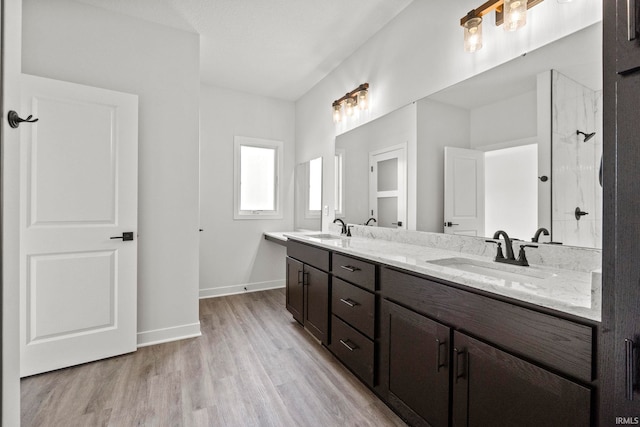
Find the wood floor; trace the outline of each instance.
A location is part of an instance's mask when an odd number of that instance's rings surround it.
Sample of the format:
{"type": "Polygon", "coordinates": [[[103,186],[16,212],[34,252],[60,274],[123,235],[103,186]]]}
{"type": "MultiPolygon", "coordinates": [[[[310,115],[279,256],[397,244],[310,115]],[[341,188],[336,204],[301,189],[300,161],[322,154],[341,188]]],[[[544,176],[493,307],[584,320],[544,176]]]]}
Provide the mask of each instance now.
{"type": "Polygon", "coordinates": [[[285,308],[284,289],[200,300],[201,337],[141,348],[135,353],[22,379],[21,385],[21,417],[23,426],[270,426],[405,426],[403,422],[368,390],[325,349],[313,340],[292,318],[285,308]]]}

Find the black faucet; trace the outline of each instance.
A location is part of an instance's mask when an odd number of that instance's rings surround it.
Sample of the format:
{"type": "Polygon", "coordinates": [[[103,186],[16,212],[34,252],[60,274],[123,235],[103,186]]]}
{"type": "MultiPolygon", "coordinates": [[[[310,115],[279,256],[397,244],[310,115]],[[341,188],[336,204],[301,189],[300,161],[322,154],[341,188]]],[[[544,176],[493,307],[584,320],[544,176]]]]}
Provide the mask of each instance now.
{"type": "Polygon", "coordinates": [[[536,243],[539,242],[539,238],[541,234],[547,236],[549,236],[549,232],[546,228],[542,227],[536,231],[534,236],[531,240],[531,241],[536,243]]]}
{"type": "Polygon", "coordinates": [[[333,222],[334,224],[338,222],[342,223],[341,224],[342,229],[341,230],[341,234],[345,235],[346,233],[347,235],[347,227],[343,220],[338,218],[335,218],[333,222]]]}
{"type": "Polygon", "coordinates": [[[364,225],[367,226],[369,225],[372,220],[375,224],[377,222],[375,218],[372,217],[370,218],[366,221],[364,225]]]}
{"type": "Polygon", "coordinates": [[[518,259],[515,259],[512,246],[512,241],[504,230],[499,230],[494,233],[493,240],[486,240],[488,242],[497,244],[497,253],[494,261],[504,263],[522,266],[529,266],[528,261],[526,257],[525,248],[529,247],[534,248],[538,247],[534,245],[520,245],[520,249],[518,259]],[[503,255],[500,242],[499,241],[501,235],[505,241],[506,256],[503,255]]]}
{"type": "MultiPolygon", "coordinates": [[[[494,239],[499,240],[501,235],[504,238],[505,242],[506,257],[503,256],[502,259],[511,260],[515,260],[515,259],[512,246],[512,240],[511,240],[506,232],[502,230],[499,230],[494,233],[493,238],[494,239]]],[[[496,261],[498,261],[498,257],[496,257],[496,261]]]]}

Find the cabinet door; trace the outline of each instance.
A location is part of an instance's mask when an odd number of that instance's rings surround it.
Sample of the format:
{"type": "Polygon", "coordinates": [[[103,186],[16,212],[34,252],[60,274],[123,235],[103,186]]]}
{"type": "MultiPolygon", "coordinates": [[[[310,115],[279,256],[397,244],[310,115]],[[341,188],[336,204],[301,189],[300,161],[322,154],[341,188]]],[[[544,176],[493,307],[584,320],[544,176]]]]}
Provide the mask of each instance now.
{"type": "Polygon", "coordinates": [[[617,17],[616,24],[616,41],[617,49],[616,71],[622,74],[640,69],[640,24],[638,20],[640,9],[640,0],[616,0],[617,17]]]}
{"type": "Polygon", "coordinates": [[[384,301],[382,309],[382,343],[385,362],[388,366],[388,400],[413,425],[427,424],[435,427],[449,425],[449,370],[450,328],[444,326],[423,316],[388,301],[384,301]],[[416,418],[414,414],[418,415],[422,419],[416,418]]]}
{"type": "MultiPolygon", "coordinates": [[[[640,309],[640,267],[635,260],[640,253],[638,242],[640,227],[638,220],[638,210],[640,206],[638,195],[638,159],[640,159],[640,125],[638,121],[638,100],[640,96],[640,72],[618,78],[616,91],[618,124],[617,131],[617,164],[618,170],[616,195],[618,207],[615,213],[616,222],[615,245],[610,245],[611,253],[603,254],[608,257],[615,270],[606,272],[607,285],[612,288],[606,290],[607,308],[612,297],[615,309],[615,341],[604,351],[614,351],[614,369],[602,375],[611,375],[614,371],[614,392],[606,397],[615,399],[614,417],[631,417],[637,420],[640,415],[640,309]]],[[[614,324],[612,310],[606,310],[610,317],[606,321],[607,328],[614,324]]],[[[614,418],[610,417],[602,422],[612,423],[614,418]]]]}
{"type": "Polygon", "coordinates": [[[294,319],[301,323],[304,321],[303,312],[304,305],[303,264],[293,258],[287,257],[286,262],[287,275],[286,280],[286,304],[287,310],[291,312],[294,319]]]}
{"type": "Polygon", "coordinates": [[[478,427],[509,427],[570,426],[574,427],[591,425],[591,390],[456,331],[454,335],[454,348],[452,356],[453,374],[453,426],[478,427]]]}
{"type": "Polygon", "coordinates": [[[318,339],[324,344],[328,346],[329,302],[329,278],[328,274],[320,270],[304,264],[305,303],[304,304],[304,326],[318,339]]]}

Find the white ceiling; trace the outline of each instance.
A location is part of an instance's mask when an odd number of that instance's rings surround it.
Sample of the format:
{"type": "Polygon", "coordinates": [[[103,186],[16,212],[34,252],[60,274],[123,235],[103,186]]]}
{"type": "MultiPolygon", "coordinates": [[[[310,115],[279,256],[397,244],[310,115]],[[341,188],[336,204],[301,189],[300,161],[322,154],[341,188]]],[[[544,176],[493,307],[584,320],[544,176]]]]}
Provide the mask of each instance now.
{"type": "Polygon", "coordinates": [[[260,95],[288,100],[297,100],[414,0],[78,0],[77,1],[183,30],[200,34],[201,82],[260,95]]]}

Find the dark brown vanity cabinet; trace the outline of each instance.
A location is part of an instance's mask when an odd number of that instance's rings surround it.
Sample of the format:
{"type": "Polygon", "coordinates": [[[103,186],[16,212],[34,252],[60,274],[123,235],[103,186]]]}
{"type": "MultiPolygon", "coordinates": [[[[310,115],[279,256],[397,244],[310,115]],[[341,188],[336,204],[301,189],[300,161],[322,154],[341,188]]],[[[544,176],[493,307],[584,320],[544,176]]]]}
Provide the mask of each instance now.
{"type": "Polygon", "coordinates": [[[524,427],[555,426],[583,426],[587,427],[591,425],[591,390],[585,387],[455,330],[453,343],[452,364],[453,389],[452,416],[453,426],[504,427],[519,426],[524,427]]]}
{"type": "Polygon", "coordinates": [[[451,329],[426,317],[388,301],[383,301],[381,311],[381,341],[382,353],[381,358],[383,383],[387,384],[387,401],[412,425],[448,426],[449,416],[450,362],[451,329]]]}
{"type": "Polygon", "coordinates": [[[292,314],[294,319],[301,323],[304,323],[304,286],[303,282],[304,276],[304,264],[290,257],[286,257],[286,269],[287,273],[286,280],[286,306],[288,311],[292,314]]]}
{"type": "Polygon", "coordinates": [[[329,268],[329,251],[290,240],[287,244],[287,251],[286,304],[287,308],[292,314],[295,320],[299,322],[319,340],[327,346],[329,339],[329,308],[330,280],[328,272],[329,268]]]}
{"type": "Polygon", "coordinates": [[[375,345],[376,297],[375,293],[376,273],[376,265],[340,254],[332,253],[332,272],[333,276],[332,285],[331,310],[331,342],[329,347],[332,352],[365,383],[371,387],[375,387],[375,345]]]}
{"type": "Polygon", "coordinates": [[[381,384],[388,403],[412,425],[449,426],[591,426],[593,414],[593,326],[581,324],[446,285],[421,277],[381,267],[380,282],[382,300],[381,319],[381,384]]]}

